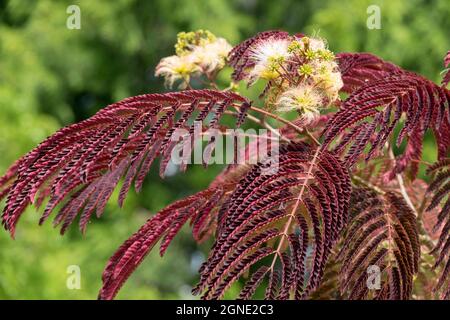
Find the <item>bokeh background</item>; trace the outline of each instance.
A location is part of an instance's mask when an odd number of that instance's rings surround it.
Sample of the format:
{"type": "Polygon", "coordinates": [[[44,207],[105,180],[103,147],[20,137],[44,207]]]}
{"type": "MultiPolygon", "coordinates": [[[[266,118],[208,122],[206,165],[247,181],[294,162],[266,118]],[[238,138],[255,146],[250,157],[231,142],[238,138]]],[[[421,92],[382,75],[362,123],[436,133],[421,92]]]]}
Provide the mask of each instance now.
{"type": "MultiPolygon", "coordinates": [[[[422,74],[435,81],[439,81],[443,57],[450,47],[450,2],[446,0],[339,0],[269,1],[247,0],[125,0],[107,1],[2,0],[0,4],[0,173],[4,172],[11,163],[60,127],[85,119],[107,104],[137,94],[166,91],[161,80],[154,77],[154,69],[160,58],[172,54],[177,32],[205,28],[235,44],[260,31],[280,28],[292,32],[316,34],[327,39],[332,51],[369,51],[406,68],[422,74]],[[81,7],[81,30],[66,29],[67,8],[71,3],[81,7]],[[381,10],[381,30],[369,30],[366,25],[368,5],[378,5],[381,10]]],[[[42,227],[37,226],[39,215],[35,209],[29,209],[20,222],[15,241],[5,231],[0,230],[0,299],[95,299],[101,283],[101,273],[108,258],[122,242],[138,229],[150,215],[175,200],[205,188],[221,167],[211,167],[206,171],[199,166],[192,166],[186,174],[172,176],[162,181],[154,173],[148,177],[142,193],[138,195],[132,192],[123,209],[119,209],[113,197],[102,219],[91,223],[85,236],[81,236],[75,226],[64,238],[49,223],[42,227]],[[66,286],[68,265],[78,265],[81,269],[81,290],[69,290],[66,286]]],[[[197,270],[210,244],[206,243],[199,247],[193,243],[186,228],[161,260],[155,251],[151,254],[119,293],[118,299],[192,299],[189,288],[196,282],[197,270]]],[[[425,157],[433,152],[434,146],[430,143],[425,146],[425,157]]]]}

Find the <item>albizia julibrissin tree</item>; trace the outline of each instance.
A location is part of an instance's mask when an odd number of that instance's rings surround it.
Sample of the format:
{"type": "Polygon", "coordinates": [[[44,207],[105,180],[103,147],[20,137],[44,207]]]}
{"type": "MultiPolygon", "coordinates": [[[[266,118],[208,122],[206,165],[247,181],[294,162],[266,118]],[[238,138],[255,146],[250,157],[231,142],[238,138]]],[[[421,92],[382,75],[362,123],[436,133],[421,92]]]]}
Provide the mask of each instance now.
{"type": "MultiPolygon", "coordinates": [[[[212,128],[224,132],[229,128],[239,128],[245,122],[265,127],[281,141],[278,149],[256,164],[230,163],[207,189],[173,203],[153,216],[113,254],[104,270],[99,298],[111,300],[157,242],[162,256],[179,230],[189,221],[194,239],[200,242],[212,236],[214,242],[207,259],[200,269],[200,279],[192,292],[206,299],[219,299],[237,280],[246,281],[238,298],[247,299],[262,292],[267,299],[306,299],[313,298],[368,299],[450,298],[450,160],[448,156],[450,141],[450,92],[446,87],[450,79],[448,69],[440,85],[368,53],[331,53],[323,39],[279,31],[262,32],[232,48],[225,39],[218,38],[206,30],[178,34],[175,55],[162,59],[156,69],[156,75],[164,77],[167,87],[177,86],[180,91],[162,94],[146,94],[125,99],[108,106],[89,119],[61,129],[15,163],[0,180],[0,198],[6,198],[2,219],[4,227],[13,235],[19,218],[29,205],[45,206],[40,222],[45,222],[55,210],[54,225],[60,225],[62,234],[76,219],[83,233],[93,213],[99,218],[116,186],[120,184],[119,203],[121,207],[132,185],[139,192],[154,160],[159,159],[161,177],[165,172],[177,144],[172,137],[182,128],[188,139],[195,140],[195,124],[199,122],[201,134],[212,128]],[[252,101],[236,92],[241,80],[250,86],[257,82],[265,85],[257,101],[252,101]],[[422,161],[423,140],[428,133],[434,137],[436,148],[436,163],[422,161]],[[227,65],[234,69],[230,86],[221,90],[216,82],[217,74],[227,65]],[[277,164],[276,173],[267,174],[267,170],[274,156],[277,164]],[[418,177],[419,168],[427,168],[428,183],[418,177]],[[370,286],[374,269],[380,277],[370,286]],[[192,85],[209,87],[194,90],[192,85]]],[[[179,167],[183,172],[187,167],[193,148],[182,149],[179,167]]],[[[212,138],[205,148],[205,154],[213,155],[215,144],[212,138]]],[[[240,151],[252,158],[251,145],[247,144],[240,151]]],[[[445,68],[450,64],[450,51],[444,60],[445,68]]]]}

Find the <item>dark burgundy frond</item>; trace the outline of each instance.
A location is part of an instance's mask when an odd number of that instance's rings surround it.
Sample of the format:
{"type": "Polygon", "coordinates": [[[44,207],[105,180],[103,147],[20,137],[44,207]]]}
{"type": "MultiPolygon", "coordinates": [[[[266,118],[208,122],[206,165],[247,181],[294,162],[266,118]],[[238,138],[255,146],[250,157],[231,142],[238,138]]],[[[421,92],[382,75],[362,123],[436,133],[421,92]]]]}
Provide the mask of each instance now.
{"type": "Polygon", "coordinates": [[[418,233],[416,225],[416,218],[413,212],[401,197],[392,192],[381,195],[371,190],[364,188],[354,188],[351,199],[350,210],[351,220],[346,230],[341,250],[339,254],[339,260],[342,266],[340,272],[340,280],[341,294],[350,299],[363,299],[367,298],[380,299],[409,299],[411,295],[414,276],[417,272],[420,255],[420,246],[418,233]],[[377,271],[379,271],[379,287],[377,287],[377,271]]]}
{"type": "Polygon", "coordinates": [[[388,76],[405,72],[404,70],[392,63],[384,60],[370,53],[337,53],[336,55],[344,84],[342,91],[350,93],[372,81],[382,79],[388,76]]]}
{"type": "Polygon", "coordinates": [[[19,159],[12,165],[2,177],[0,177],[0,200],[4,198],[10,191],[12,187],[12,185],[18,173],[19,166],[22,159],[19,159]]]}
{"type": "MultiPolygon", "coordinates": [[[[62,208],[55,219],[55,224],[61,224],[63,233],[82,211],[79,227],[83,230],[94,211],[100,217],[109,198],[122,177],[126,177],[118,200],[121,205],[133,182],[139,190],[154,160],[161,155],[161,175],[163,175],[175,144],[172,140],[174,132],[178,129],[183,129],[192,137],[194,130],[193,120],[201,122],[203,126],[202,131],[215,126],[224,114],[226,108],[233,106],[247,106],[249,101],[235,93],[210,90],[191,90],[180,92],[161,94],[149,94],[128,98],[105,108],[89,119],[62,129],[43,142],[35,149],[14,164],[0,181],[0,197],[8,196],[3,213],[3,226],[14,235],[16,223],[27,206],[33,203],[40,204],[48,197],[49,199],[40,222],[44,222],[55,208],[62,204],[62,208]],[[212,115],[212,121],[208,120],[208,115],[212,115]]],[[[190,158],[190,154],[183,155],[183,159],[190,158]]],[[[238,119],[239,125],[243,119],[238,119]]]]}
{"type": "Polygon", "coordinates": [[[43,210],[38,224],[42,224],[52,216],[54,225],[63,235],[75,221],[83,234],[92,217],[100,218],[116,188],[119,207],[123,206],[132,187],[139,193],[157,161],[161,178],[174,169],[184,172],[192,161],[206,167],[225,154],[227,165],[206,188],[176,201],[154,214],[118,248],[105,265],[98,299],[113,300],[127,280],[155,247],[162,257],[184,226],[191,229],[193,239],[198,243],[210,240],[213,245],[199,271],[199,280],[191,293],[207,300],[220,299],[243,284],[237,298],[245,300],[261,296],[268,300],[309,299],[357,299],[392,300],[440,298],[450,300],[450,157],[450,50],[445,57],[442,83],[438,84],[369,53],[331,53],[323,39],[277,30],[261,32],[231,49],[226,41],[203,30],[179,34],[177,55],[163,59],[160,65],[167,64],[166,81],[183,76],[176,70],[170,71],[172,63],[193,63],[185,77],[196,76],[203,84],[218,88],[214,80],[225,62],[232,66],[231,86],[223,90],[189,90],[160,94],[146,94],[128,98],[107,106],[88,119],[59,130],[13,164],[0,179],[0,202],[4,204],[1,224],[14,237],[18,221],[30,205],[43,210]],[[253,102],[233,91],[242,79],[248,87],[263,79],[257,108],[253,102]],[[431,165],[421,159],[428,137],[434,138],[437,159],[431,165]],[[216,48],[208,61],[201,61],[202,50],[216,48]],[[247,131],[227,129],[240,128],[248,119],[255,127],[247,131]],[[418,174],[427,166],[427,180],[418,174]],[[223,62],[223,50],[230,52],[223,62]],[[218,139],[227,137],[225,146],[218,139]]]}
{"type": "Polygon", "coordinates": [[[445,71],[444,72],[444,76],[442,82],[442,86],[445,87],[447,86],[450,81],[450,49],[447,53],[446,57],[444,59],[444,67],[448,69],[445,71]]]}
{"type": "MultiPolygon", "coordinates": [[[[220,189],[208,189],[185,199],[176,202],[164,209],[148,220],[144,226],[124,243],[122,245],[110,259],[104,271],[102,279],[103,285],[99,295],[99,299],[113,299],[124,283],[158,241],[162,239],[160,247],[160,253],[162,256],[174,237],[189,218],[193,222],[200,217],[203,220],[212,213],[209,204],[210,201],[217,201],[220,197],[212,199],[212,195],[218,193],[222,194],[220,189]]],[[[205,226],[199,226],[199,229],[205,226]]]]}
{"type": "MultiPolygon", "coordinates": [[[[214,233],[217,224],[219,207],[227,201],[242,177],[248,170],[248,166],[234,164],[229,166],[215,178],[208,188],[184,199],[178,201],[166,207],[147,221],[144,226],[126,241],[122,245],[110,259],[104,271],[102,288],[99,294],[99,299],[113,299],[130,275],[139,265],[156,244],[160,241],[160,254],[163,255],[174,238],[183,225],[190,221],[193,237],[197,242],[201,242],[214,233]],[[124,264],[130,267],[125,269],[124,264]]],[[[249,144],[246,149],[252,149],[249,144]]]]}
{"type": "Polygon", "coordinates": [[[268,277],[269,283],[265,296],[272,299],[305,298],[318,286],[328,257],[347,219],[347,210],[350,193],[350,181],[348,173],[340,161],[327,151],[315,150],[305,143],[292,143],[281,147],[278,153],[253,167],[239,183],[228,201],[222,206],[221,211],[225,213],[219,224],[214,245],[208,259],[202,266],[200,280],[193,292],[197,294],[203,293],[203,299],[220,299],[227,289],[256,263],[262,260],[268,263],[268,269],[260,269],[250,278],[241,294],[240,298],[249,298],[259,285],[268,277]],[[278,238],[278,249],[272,248],[278,238]],[[273,172],[275,162],[277,171],[273,172]]]}
{"type": "MultiPolygon", "coordinates": [[[[371,82],[354,91],[345,101],[338,112],[330,119],[323,133],[325,147],[329,146],[333,141],[338,140],[333,151],[345,154],[345,165],[352,166],[370,143],[365,160],[372,158],[389,140],[395,129],[401,122],[404,115],[405,119],[404,124],[395,141],[398,147],[407,136],[406,149],[397,160],[392,176],[405,170],[411,163],[420,161],[421,157],[423,137],[427,129],[432,129],[435,134],[439,148],[440,157],[446,154],[450,145],[449,135],[450,131],[450,91],[441,87],[418,75],[411,73],[402,73],[371,82]]],[[[413,168],[412,177],[417,172],[413,168]]]]}
{"type": "Polygon", "coordinates": [[[450,196],[450,158],[446,158],[432,165],[428,169],[428,174],[433,174],[433,179],[427,191],[433,195],[426,211],[430,211],[442,204],[442,208],[438,215],[434,230],[440,230],[439,238],[433,252],[437,253],[438,257],[435,264],[435,268],[442,264],[442,270],[440,278],[436,287],[436,291],[442,290],[442,298],[450,299],[450,196]]]}
{"type": "Polygon", "coordinates": [[[320,284],[316,290],[309,296],[310,300],[336,300],[336,299],[340,300],[341,298],[340,292],[336,289],[340,287],[339,286],[340,265],[337,261],[333,259],[331,255],[325,267],[324,273],[320,284]]]}
{"type": "Polygon", "coordinates": [[[232,77],[235,81],[239,81],[243,79],[246,75],[246,70],[254,66],[254,61],[250,60],[250,55],[253,47],[261,41],[273,38],[274,39],[283,39],[291,37],[288,32],[277,30],[272,30],[270,31],[266,31],[259,33],[253,37],[248,39],[234,47],[229,54],[228,59],[229,64],[234,68],[234,73],[233,71],[232,77]]]}

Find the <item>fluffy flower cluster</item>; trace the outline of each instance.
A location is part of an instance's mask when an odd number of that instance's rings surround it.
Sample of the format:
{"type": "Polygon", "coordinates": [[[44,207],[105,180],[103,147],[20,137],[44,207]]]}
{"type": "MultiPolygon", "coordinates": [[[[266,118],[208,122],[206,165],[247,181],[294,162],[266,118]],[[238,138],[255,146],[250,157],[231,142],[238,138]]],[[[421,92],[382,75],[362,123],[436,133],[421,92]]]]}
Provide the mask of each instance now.
{"type": "Polygon", "coordinates": [[[252,62],[251,67],[246,76],[249,86],[259,79],[269,80],[267,101],[278,111],[282,112],[297,110],[304,121],[305,125],[310,124],[320,115],[320,109],[330,104],[339,98],[338,94],[343,85],[341,75],[333,53],[327,49],[327,45],[322,39],[306,37],[290,37],[270,38],[259,41],[252,47],[248,58],[252,62]]]}
{"type": "Polygon", "coordinates": [[[254,62],[254,66],[249,75],[249,84],[253,84],[257,79],[273,80],[280,77],[281,73],[280,72],[283,65],[290,56],[288,49],[290,42],[288,39],[270,39],[262,42],[254,48],[252,50],[250,54],[250,59],[254,62]]]}
{"type": "Polygon", "coordinates": [[[302,117],[303,124],[307,125],[312,123],[320,116],[320,112],[319,108],[322,104],[323,98],[320,91],[313,87],[305,84],[300,85],[289,89],[281,94],[277,102],[277,111],[281,112],[285,112],[293,110],[297,110],[302,117]]]}
{"type": "Polygon", "coordinates": [[[223,38],[218,38],[208,31],[198,30],[199,31],[184,33],[186,32],[179,33],[177,37],[177,44],[175,45],[176,55],[170,56],[162,59],[156,67],[155,76],[164,76],[166,86],[172,88],[175,82],[182,80],[179,86],[180,90],[186,88],[191,76],[198,76],[204,73],[209,79],[225,66],[228,54],[232,48],[230,44],[223,38]]]}
{"type": "Polygon", "coordinates": [[[165,85],[170,88],[172,88],[175,82],[179,80],[183,80],[182,81],[179,86],[180,89],[185,89],[189,81],[191,75],[198,74],[200,73],[200,68],[194,63],[193,59],[189,56],[182,56],[175,55],[163,58],[156,67],[155,76],[163,76],[165,80],[165,85]]]}

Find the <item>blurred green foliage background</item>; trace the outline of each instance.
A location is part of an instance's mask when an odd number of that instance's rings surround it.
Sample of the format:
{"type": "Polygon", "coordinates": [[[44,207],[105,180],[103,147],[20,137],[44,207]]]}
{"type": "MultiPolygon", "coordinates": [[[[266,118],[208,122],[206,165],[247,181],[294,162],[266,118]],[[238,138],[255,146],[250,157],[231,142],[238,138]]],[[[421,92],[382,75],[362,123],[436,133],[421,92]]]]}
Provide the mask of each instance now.
{"type": "MultiPolygon", "coordinates": [[[[369,51],[406,68],[422,74],[439,82],[443,56],[450,47],[450,2],[446,0],[339,0],[268,1],[248,0],[170,0],[62,1],[42,0],[38,1],[13,0],[0,2],[0,173],[4,172],[12,162],[60,127],[89,117],[105,105],[129,96],[145,93],[165,91],[161,80],[152,76],[159,58],[172,54],[177,32],[205,28],[235,44],[260,31],[280,28],[292,32],[316,34],[327,39],[332,51],[369,51]],[[81,30],[66,29],[67,7],[73,3],[81,8],[81,30]],[[369,30],[366,25],[368,5],[378,5],[381,10],[381,30],[369,30]]],[[[0,232],[0,299],[95,299],[101,283],[101,273],[108,258],[125,239],[138,229],[150,215],[176,199],[206,187],[220,168],[213,167],[205,171],[199,166],[193,166],[184,174],[160,180],[155,173],[148,177],[142,193],[138,195],[132,192],[123,209],[118,208],[115,201],[111,201],[102,219],[91,224],[86,235],[82,237],[75,227],[63,238],[49,223],[42,227],[37,226],[39,214],[30,208],[21,221],[14,241],[4,232],[0,232]],[[66,288],[67,269],[71,264],[81,267],[81,290],[70,290],[66,288]]],[[[189,290],[196,280],[197,269],[211,243],[199,247],[193,243],[187,228],[175,241],[164,259],[160,259],[156,251],[149,256],[119,294],[120,299],[192,298],[189,290]]],[[[425,157],[434,152],[432,143],[425,146],[425,157]]]]}

